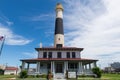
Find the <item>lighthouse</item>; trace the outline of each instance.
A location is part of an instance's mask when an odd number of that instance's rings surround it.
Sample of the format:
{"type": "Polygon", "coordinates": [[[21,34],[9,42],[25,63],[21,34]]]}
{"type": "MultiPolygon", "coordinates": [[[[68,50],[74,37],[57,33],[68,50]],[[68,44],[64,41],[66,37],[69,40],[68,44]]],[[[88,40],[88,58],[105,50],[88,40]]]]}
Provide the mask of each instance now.
{"type": "MultiPolygon", "coordinates": [[[[69,74],[73,76],[69,76],[67,77],[74,78],[77,76],[81,76],[84,73],[86,75],[94,76],[96,74],[93,74],[92,69],[92,68],[97,67],[96,62],[99,60],[91,59],[86,58],[86,59],[81,57],[81,50],[82,52],[84,48],[74,47],[68,46],[64,47],[64,37],[63,20],[63,8],[61,4],[59,3],[58,3],[55,9],[56,13],[55,24],[54,43],[54,47],[42,47],[42,44],[40,44],[40,47],[34,49],[38,52],[38,56],[36,58],[24,59],[20,60],[22,61],[22,70],[26,70],[27,68],[28,75],[30,75],[36,73],[39,75],[43,75],[48,74],[48,70],[52,73],[53,77],[54,80],[60,79],[62,80],[66,80],[66,73],[69,72],[70,72],[69,74]],[[35,70],[31,72],[30,69],[33,67],[29,65],[32,64],[36,64],[36,66],[35,70]],[[77,74],[75,76],[74,74],[76,73],[77,70],[77,74]],[[26,65],[27,63],[27,67],[26,65]]],[[[46,41],[47,43],[47,40],[46,41]]]]}
{"type": "Polygon", "coordinates": [[[55,26],[54,41],[54,47],[58,48],[62,48],[64,45],[64,35],[63,22],[63,6],[59,3],[58,3],[55,10],[56,11],[56,15],[55,26]]]}

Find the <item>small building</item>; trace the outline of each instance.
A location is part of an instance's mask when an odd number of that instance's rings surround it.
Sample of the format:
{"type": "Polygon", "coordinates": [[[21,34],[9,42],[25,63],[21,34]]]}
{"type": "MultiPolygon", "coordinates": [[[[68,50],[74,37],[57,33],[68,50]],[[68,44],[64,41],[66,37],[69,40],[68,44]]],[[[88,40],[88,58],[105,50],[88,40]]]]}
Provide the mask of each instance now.
{"type": "Polygon", "coordinates": [[[0,69],[4,70],[6,66],[4,65],[0,65],[0,69]]]}
{"type": "Polygon", "coordinates": [[[4,73],[6,75],[17,75],[18,74],[18,70],[20,70],[16,67],[6,67],[4,73]]]}
{"type": "Polygon", "coordinates": [[[120,67],[120,62],[115,62],[111,64],[111,67],[115,69],[119,69],[120,67]]]}
{"type": "Polygon", "coordinates": [[[89,59],[81,58],[81,51],[85,50],[84,49],[84,48],[71,47],[67,46],[69,47],[64,46],[64,37],[63,20],[63,7],[59,2],[56,7],[56,18],[55,25],[54,42],[54,46],[52,47],[42,47],[42,46],[38,48],[36,48],[34,49],[38,52],[38,56],[37,58],[29,59],[24,59],[20,60],[22,61],[22,68],[23,70],[26,69],[25,66],[27,67],[28,73],[29,74],[33,74],[37,73],[38,74],[47,74],[49,69],[52,73],[54,78],[58,77],[62,77],[65,78],[65,76],[68,70],[68,72],[77,72],[77,75],[83,75],[81,74],[89,75],[93,74],[91,68],[92,70],[92,68],[97,66],[96,63],[99,60],[89,59]],[[34,73],[29,73],[30,65],[32,64],[36,64],[36,69],[35,73],[34,73]],[[27,64],[27,66],[25,65],[27,64]]]}
{"type": "Polygon", "coordinates": [[[115,69],[114,70],[114,72],[120,72],[120,62],[115,62],[111,64],[111,68],[115,69]]]}

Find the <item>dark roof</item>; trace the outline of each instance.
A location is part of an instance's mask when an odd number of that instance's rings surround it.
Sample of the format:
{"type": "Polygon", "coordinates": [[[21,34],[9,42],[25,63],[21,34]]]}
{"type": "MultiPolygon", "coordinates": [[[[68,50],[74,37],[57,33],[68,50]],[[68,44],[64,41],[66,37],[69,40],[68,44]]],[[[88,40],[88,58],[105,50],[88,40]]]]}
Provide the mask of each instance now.
{"type": "Polygon", "coordinates": [[[43,51],[44,50],[57,51],[55,50],[62,51],[82,51],[84,49],[82,48],[70,47],[64,47],[60,48],[50,47],[43,47],[41,48],[34,48],[38,51],[43,51]]]}
{"type": "Polygon", "coordinates": [[[20,60],[28,63],[35,63],[39,61],[81,61],[87,63],[91,63],[99,60],[90,59],[80,58],[35,58],[33,59],[24,59],[20,60]]]}

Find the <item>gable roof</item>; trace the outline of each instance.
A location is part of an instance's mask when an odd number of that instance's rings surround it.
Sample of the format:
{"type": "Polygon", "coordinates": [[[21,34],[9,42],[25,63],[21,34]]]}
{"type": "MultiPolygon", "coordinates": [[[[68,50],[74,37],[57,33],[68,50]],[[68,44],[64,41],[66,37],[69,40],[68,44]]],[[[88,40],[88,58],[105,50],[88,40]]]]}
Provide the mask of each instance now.
{"type": "Polygon", "coordinates": [[[18,70],[18,68],[16,67],[6,67],[5,70],[18,70]]]}

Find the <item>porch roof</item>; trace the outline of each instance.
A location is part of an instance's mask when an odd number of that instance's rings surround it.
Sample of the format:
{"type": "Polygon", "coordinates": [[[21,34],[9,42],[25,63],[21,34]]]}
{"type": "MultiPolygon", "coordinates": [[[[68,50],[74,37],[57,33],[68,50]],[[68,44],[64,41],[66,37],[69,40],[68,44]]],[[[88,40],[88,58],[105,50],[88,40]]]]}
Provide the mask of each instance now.
{"type": "Polygon", "coordinates": [[[52,61],[72,61],[70,62],[75,61],[80,61],[85,63],[86,64],[98,61],[99,60],[92,59],[78,58],[35,58],[33,59],[22,59],[21,61],[28,63],[34,63],[42,61],[47,61],[45,62],[52,61]]]}

